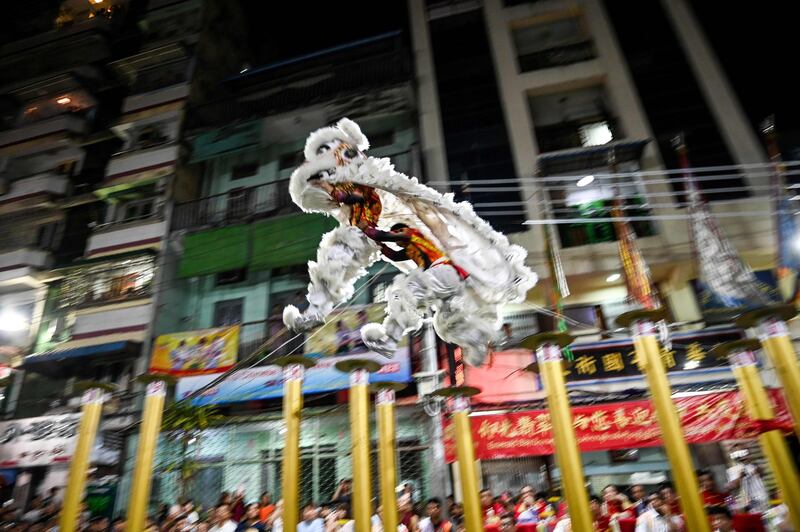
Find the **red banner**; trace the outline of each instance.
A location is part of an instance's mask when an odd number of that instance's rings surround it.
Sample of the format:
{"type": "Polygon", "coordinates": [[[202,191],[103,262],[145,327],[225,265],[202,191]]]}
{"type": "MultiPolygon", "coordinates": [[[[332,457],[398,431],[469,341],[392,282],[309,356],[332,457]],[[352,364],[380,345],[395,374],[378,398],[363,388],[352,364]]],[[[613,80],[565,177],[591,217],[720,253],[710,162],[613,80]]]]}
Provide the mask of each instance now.
{"type": "MultiPolygon", "coordinates": [[[[754,421],[747,416],[744,403],[738,392],[726,392],[708,393],[675,399],[686,438],[689,443],[701,443],[725,440],[754,438],[764,431],[779,428],[788,432],[792,431],[792,422],[784,401],[778,390],[770,390],[770,396],[777,415],[774,422],[754,421]]],[[[582,451],[596,451],[658,446],[662,444],[659,428],[650,400],[573,407],[573,419],[577,440],[582,451]]],[[[554,454],[550,415],[545,409],[482,416],[474,415],[470,417],[476,456],[477,459],[492,459],[554,454]]],[[[455,462],[454,429],[448,419],[443,427],[447,463],[455,462]]]]}

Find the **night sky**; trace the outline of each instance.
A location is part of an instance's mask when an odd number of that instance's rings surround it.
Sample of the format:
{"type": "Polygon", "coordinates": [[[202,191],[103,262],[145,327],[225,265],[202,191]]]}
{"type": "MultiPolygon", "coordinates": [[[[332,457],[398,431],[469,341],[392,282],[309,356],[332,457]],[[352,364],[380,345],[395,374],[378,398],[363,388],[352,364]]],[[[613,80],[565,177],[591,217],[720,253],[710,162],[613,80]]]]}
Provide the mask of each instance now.
{"type": "Polygon", "coordinates": [[[241,0],[250,26],[249,38],[256,65],[289,58],[394,30],[402,30],[407,33],[407,5],[405,0],[382,0],[378,1],[350,0],[343,2],[266,1],[262,0],[241,0]]]}
{"type": "Polygon", "coordinates": [[[754,128],[769,114],[774,114],[785,158],[800,159],[800,115],[798,57],[798,34],[797,23],[800,18],[800,5],[796,2],[729,3],[703,0],[692,0],[691,4],[722,64],[754,128]]]}

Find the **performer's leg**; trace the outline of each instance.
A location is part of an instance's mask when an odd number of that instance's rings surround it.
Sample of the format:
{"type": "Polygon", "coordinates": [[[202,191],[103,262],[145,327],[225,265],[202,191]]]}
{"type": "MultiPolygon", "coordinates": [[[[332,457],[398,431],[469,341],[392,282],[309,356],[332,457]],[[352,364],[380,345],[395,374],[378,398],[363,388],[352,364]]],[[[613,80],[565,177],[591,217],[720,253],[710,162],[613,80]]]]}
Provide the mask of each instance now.
{"type": "Polygon", "coordinates": [[[488,305],[475,297],[473,292],[467,289],[460,294],[446,300],[436,314],[434,320],[434,327],[437,333],[443,340],[460,346],[464,359],[469,365],[478,367],[482,365],[488,355],[490,343],[495,336],[498,324],[498,317],[496,305],[488,305]]]}
{"type": "Polygon", "coordinates": [[[324,235],[317,252],[317,262],[309,261],[308,309],[301,313],[296,307],[289,305],[284,309],[283,320],[289,329],[297,331],[307,331],[321,325],[334,306],[352,297],[355,281],[366,273],[365,269],[379,258],[377,245],[366,237],[359,229],[348,226],[341,226],[324,235]]]}
{"type": "Polygon", "coordinates": [[[442,265],[424,271],[416,270],[405,277],[398,276],[392,286],[387,292],[387,316],[382,324],[369,324],[362,329],[362,338],[368,348],[386,356],[391,356],[403,335],[410,331],[416,331],[422,326],[424,315],[442,300],[451,297],[461,289],[461,279],[456,270],[450,266],[442,265]]]}

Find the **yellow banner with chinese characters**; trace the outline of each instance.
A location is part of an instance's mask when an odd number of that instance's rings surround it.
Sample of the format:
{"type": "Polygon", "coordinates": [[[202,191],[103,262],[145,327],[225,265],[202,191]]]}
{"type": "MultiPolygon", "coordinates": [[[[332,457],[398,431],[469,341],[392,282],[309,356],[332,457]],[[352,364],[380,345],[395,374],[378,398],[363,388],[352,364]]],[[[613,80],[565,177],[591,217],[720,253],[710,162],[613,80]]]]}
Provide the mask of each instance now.
{"type": "Polygon", "coordinates": [[[198,375],[225,371],[236,363],[238,351],[240,326],[236,326],[174,333],[159,336],[155,341],[150,369],[151,373],[168,373],[178,376],[198,375]]]}

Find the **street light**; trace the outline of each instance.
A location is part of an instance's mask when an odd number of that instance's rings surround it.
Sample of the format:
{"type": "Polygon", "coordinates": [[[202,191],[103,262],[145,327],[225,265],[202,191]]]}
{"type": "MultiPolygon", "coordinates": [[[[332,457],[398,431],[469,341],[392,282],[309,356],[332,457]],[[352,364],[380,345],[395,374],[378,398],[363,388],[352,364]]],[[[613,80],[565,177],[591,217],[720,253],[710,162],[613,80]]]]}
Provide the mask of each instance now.
{"type": "Polygon", "coordinates": [[[28,326],[28,321],[25,316],[14,310],[9,308],[5,308],[0,313],[0,330],[7,332],[19,332],[25,330],[28,326]]]}

